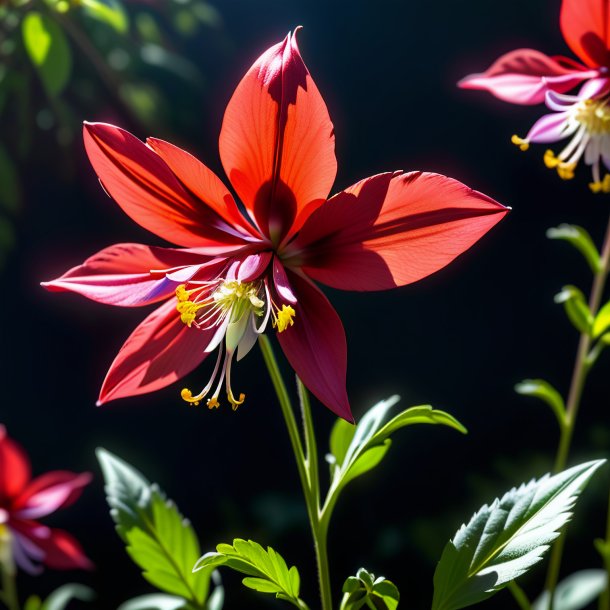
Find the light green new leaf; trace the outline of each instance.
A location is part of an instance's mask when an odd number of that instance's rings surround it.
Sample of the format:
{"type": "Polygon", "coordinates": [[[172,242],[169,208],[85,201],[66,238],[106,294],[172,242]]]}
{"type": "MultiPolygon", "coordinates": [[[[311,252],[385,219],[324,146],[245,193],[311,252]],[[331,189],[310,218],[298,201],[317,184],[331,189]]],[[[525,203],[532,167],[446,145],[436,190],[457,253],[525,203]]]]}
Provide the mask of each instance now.
{"type": "MultiPolygon", "coordinates": [[[[589,606],[605,590],[607,581],[607,573],[601,569],[590,569],[576,572],[572,574],[559,583],[556,587],[553,606],[554,610],[581,610],[589,606]]],[[[549,602],[549,595],[546,590],[532,605],[532,610],[547,610],[549,602]]]]}
{"type": "Polygon", "coordinates": [[[562,427],[565,421],[565,403],[560,393],[549,383],[541,379],[526,379],[519,383],[515,387],[515,391],[521,395],[532,396],[540,399],[550,406],[562,427]]]}
{"type": "Polygon", "coordinates": [[[475,514],[467,525],[463,525],[445,547],[434,575],[434,594],[432,610],[457,610],[477,603],[487,598],[527,571],[535,564],[540,561],[552,542],[558,537],[560,528],[571,518],[571,511],[579,494],[592,475],[606,460],[598,460],[574,467],[551,477],[547,475],[506,493],[500,500],[496,499],[490,506],[485,505],[475,514]]]}
{"type": "Polygon", "coordinates": [[[386,422],[390,410],[399,400],[399,396],[394,396],[377,404],[367,411],[355,427],[341,419],[337,420],[331,432],[330,443],[331,454],[326,457],[331,466],[332,487],[335,491],[343,487],[350,481],[377,466],[386,454],[391,444],[390,436],[399,429],[414,424],[443,424],[465,433],[465,428],[454,418],[443,411],[435,410],[430,406],[418,406],[407,409],[386,422]]]}
{"type": "Polygon", "coordinates": [[[188,610],[188,602],[184,598],[163,594],[150,594],[131,599],[121,604],[117,610],[188,610]]]}
{"type": "Polygon", "coordinates": [[[400,599],[400,595],[396,586],[390,581],[381,576],[376,578],[375,575],[360,567],[355,577],[348,577],[345,582],[342,590],[344,594],[339,610],[358,610],[365,607],[375,610],[396,610],[400,599]]]}
{"type": "Polygon", "coordinates": [[[566,241],[572,245],[583,255],[590,267],[593,273],[597,273],[601,267],[600,255],[589,233],[583,228],[579,226],[567,224],[563,224],[555,228],[551,228],[547,230],[547,237],[551,239],[561,239],[566,241]]]}
{"type": "Polygon", "coordinates": [[[581,290],[574,286],[565,286],[560,293],[555,296],[555,302],[563,304],[567,315],[574,326],[579,332],[591,335],[594,319],[589,307],[581,290]]]}
{"type": "Polygon", "coordinates": [[[300,577],[297,569],[294,565],[289,569],[285,561],[275,550],[270,547],[266,550],[259,544],[251,540],[235,539],[233,545],[225,544],[218,544],[216,552],[208,553],[202,556],[193,568],[194,572],[204,569],[210,570],[224,565],[247,576],[242,582],[247,587],[265,593],[273,593],[276,597],[289,602],[300,609],[306,607],[299,598],[300,586],[300,577]]]}
{"type": "Polygon", "coordinates": [[[127,14],[121,3],[117,0],[80,0],[80,5],[84,8],[86,13],[91,17],[112,27],[120,34],[125,34],[129,28],[129,22],[127,14]]]}
{"type": "Polygon", "coordinates": [[[26,50],[39,75],[47,94],[51,97],[56,97],[61,93],[67,84],[70,76],[72,65],[72,58],[70,48],[64,33],[57,23],[47,16],[36,11],[31,11],[26,14],[22,22],[22,34],[26,50]]]}
{"type": "Polygon", "coordinates": [[[70,583],[62,586],[57,589],[47,597],[40,607],[40,610],[65,610],[73,599],[74,600],[89,602],[95,599],[95,592],[90,588],[80,584],[70,583]]]}
{"type": "Polygon", "coordinates": [[[610,329],[610,301],[602,307],[595,318],[593,326],[593,337],[596,338],[600,337],[603,333],[610,329]]]}

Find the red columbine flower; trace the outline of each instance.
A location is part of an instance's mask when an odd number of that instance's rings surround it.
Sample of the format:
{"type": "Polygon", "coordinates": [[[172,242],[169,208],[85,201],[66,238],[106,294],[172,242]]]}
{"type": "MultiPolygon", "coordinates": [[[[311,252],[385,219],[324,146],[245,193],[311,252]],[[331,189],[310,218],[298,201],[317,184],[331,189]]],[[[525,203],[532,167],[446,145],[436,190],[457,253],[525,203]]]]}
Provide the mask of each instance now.
{"type": "Polygon", "coordinates": [[[301,57],[293,33],[256,60],[238,86],[226,109],[219,141],[221,162],[248,216],[243,215],[228,189],[208,168],[185,151],[155,138],[145,144],[117,126],[85,123],[84,134],[87,153],[106,191],[138,225],[183,248],[171,249],[124,243],[109,247],[45,286],[52,290],[70,290],[100,302],[129,307],[164,301],[128,338],[108,372],[100,394],[100,402],[157,390],[186,375],[218,347],[218,355],[211,379],[197,396],[184,388],[182,398],[195,405],[206,398],[208,407],[216,407],[224,383],[228,400],[235,409],[245,398],[233,390],[232,370],[234,354],[239,361],[252,348],[261,333],[273,326],[286,357],[306,386],[337,415],[352,421],[346,390],[346,340],[340,318],[312,280],[345,290],[382,290],[414,282],[442,268],[479,239],[506,214],[507,209],[486,196],[444,176],[427,173],[386,173],[367,178],[326,200],[336,175],[333,128],[326,106],[301,57]]]}
{"type": "Polygon", "coordinates": [[[0,424],[0,538],[5,538],[7,531],[11,547],[11,556],[19,567],[32,574],[39,573],[44,565],[56,569],[91,569],[93,565],[83,552],[78,542],[65,531],[48,527],[38,522],[37,520],[73,503],[80,495],[84,486],[91,481],[90,473],[77,474],[65,471],[53,471],[31,480],[30,464],[26,454],[18,444],[9,438],[4,427],[0,424]]]}
{"type": "Polygon", "coordinates": [[[512,142],[523,150],[528,150],[530,143],[551,143],[570,138],[564,149],[557,155],[551,150],[545,151],[544,160],[546,166],[556,170],[562,179],[573,179],[575,168],[581,159],[592,168],[593,181],[589,185],[593,192],[610,192],[610,174],[601,178],[600,163],[610,170],[610,74],[610,0],[563,0],[560,18],[561,29],[566,43],[584,64],[562,56],[548,56],[532,49],[518,49],[502,56],[484,73],[467,76],[459,84],[461,88],[487,90],[500,99],[516,104],[529,105],[544,102],[553,112],[542,117],[533,125],[525,139],[513,134],[512,142]],[[562,95],[582,83],[582,87],[577,95],[562,95]]]}

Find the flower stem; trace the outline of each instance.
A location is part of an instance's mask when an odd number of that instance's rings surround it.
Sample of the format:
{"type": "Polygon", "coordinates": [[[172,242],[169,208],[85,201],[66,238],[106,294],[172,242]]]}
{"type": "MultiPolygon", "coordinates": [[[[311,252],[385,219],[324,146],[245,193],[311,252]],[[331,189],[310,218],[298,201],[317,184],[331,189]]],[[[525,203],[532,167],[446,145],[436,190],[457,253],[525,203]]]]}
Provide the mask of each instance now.
{"type": "Polygon", "coordinates": [[[521,609],[522,610],[532,610],[531,604],[526,594],[522,588],[513,580],[508,584],[508,588],[511,593],[521,609]]]}
{"type": "MultiPolygon", "coordinates": [[[[554,466],[554,472],[559,472],[565,468],[568,457],[576,421],[586,380],[590,367],[588,357],[592,344],[592,337],[587,333],[581,333],[567,402],[565,418],[565,425],[561,427],[560,440],[554,466]]],[[[601,255],[599,268],[595,274],[593,285],[589,301],[589,308],[593,317],[598,313],[601,303],[607,278],[610,271],[610,218],[609,220],[601,255]]],[[[552,549],[546,581],[546,589],[549,593],[549,601],[548,610],[553,610],[554,596],[558,580],[565,538],[562,534],[556,542],[552,549]]]]}
{"type": "Polygon", "coordinates": [[[317,564],[322,606],[322,610],[332,610],[332,597],[330,585],[328,557],[327,552],[327,521],[322,521],[319,503],[320,493],[317,449],[308,395],[302,383],[297,379],[305,436],[305,453],[297,425],[292,405],[269,339],[263,335],[259,339],[262,354],[278,398],[288,431],[302,486],[314,543],[317,564]]]}
{"type": "Polygon", "coordinates": [[[0,571],[2,575],[2,589],[0,593],[0,598],[4,603],[8,610],[20,610],[20,606],[17,593],[16,584],[16,571],[11,561],[0,564],[0,571]]]}

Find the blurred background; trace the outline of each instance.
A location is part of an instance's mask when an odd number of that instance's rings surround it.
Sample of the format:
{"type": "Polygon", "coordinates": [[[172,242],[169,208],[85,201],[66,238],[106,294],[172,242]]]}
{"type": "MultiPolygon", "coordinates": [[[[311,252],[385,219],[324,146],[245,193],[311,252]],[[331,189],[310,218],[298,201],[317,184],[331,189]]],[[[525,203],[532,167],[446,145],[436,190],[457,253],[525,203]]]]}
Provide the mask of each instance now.
{"type": "MultiPolygon", "coordinates": [[[[542,164],[543,146],[523,153],[509,142],[513,132],[523,136],[543,109],[511,106],[482,93],[461,91],[454,85],[463,75],[484,69],[503,52],[527,46],[552,54],[570,54],[558,30],[559,0],[517,0],[499,4],[483,0],[350,0],[228,0],[31,0],[0,3],[0,243],[3,296],[0,302],[0,420],[31,455],[35,474],[55,469],[90,470],[96,477],[77,504],[45,522],[74,532],[98,568],[91,574],[20,576],[21,592],[45,594],[68,579],[89,583],[98,593],[95,609],[110,610],[128,598],[152,590],[128,558],[109,518],[94,449],[100,445],[126,459],[165,490],[195,525],[204,551],[236,537],[249,537],[277,549],[302,572],[304,599],[315,608],[317,597],[315,567],[297,475],[280,412],[257,350],[234,369],[235,385],[249,397],[239,411],[189,408],[179,398],[179,388],[201,386],[210,373],[207,363],[181,383],[154,394],[95,408],[99,387],[115,353],[146,312],[105,307],[72,295],[51,295],[38,287],[103,247],[121,241],[166,245],[133,223],[102,191],[85,155],[79,130],[83,120],[113,122],[138,135],[165,138],[193,153],[224,178],[216,147],[224,109],[236,84],[258,55],[300,23],[300,49],[334,120],[339,168],[335,191],[380,171],[422,169],[448,174],[514,208],[508,218],[446,270],[419,283],[388,293],[357,294],[326,291],[344,320],[349,345],[348,389],[356,417],[384,396],[400,393],[403,407],[428,403],[452,413],[470,429],[467,436],[435,427],[410,428],[398,434],[382,468],[352,484],[337,509],[329,541],[334,591],[362,565],[399,585],[405,607],[424,608],[431,602],[433,570],[445,543],[472,512],[512,486],[550,470],[558,437],[554,415],[539,402],[515,395],[513,385],[526,377],[543,377],[566,393],[578,337],[552,296],[565,284],[576,284],[588,293],[591,281],[587,265],[567,244],[546,240],[545,229],[565,221],[586,227],[599,243],[607,221],[609,199],[588,192],[589,171],[581,166],[574,181],[562,182],[542,164]]],[[[610,445],[608,354],[604,354],[588,383],[570,463],[607,456],[610,445]]],[[[608,468],[588,488],[569,534],[563,572],[601,565],[592,538],[604,537],[608,468]]],[[[224,571],[228,608],[269,608],[283,604],[241,588],[240,579],[224,571]]],[[[323,453],[334,417],[316,402],[314,416],[323,453]]],[[[539,566],[522,583],[533,598],[541,590],[545,567],[539,566]]],[[[491,602],[495,608],[515,608],[513,598],[504,591],[491,602]]]]}

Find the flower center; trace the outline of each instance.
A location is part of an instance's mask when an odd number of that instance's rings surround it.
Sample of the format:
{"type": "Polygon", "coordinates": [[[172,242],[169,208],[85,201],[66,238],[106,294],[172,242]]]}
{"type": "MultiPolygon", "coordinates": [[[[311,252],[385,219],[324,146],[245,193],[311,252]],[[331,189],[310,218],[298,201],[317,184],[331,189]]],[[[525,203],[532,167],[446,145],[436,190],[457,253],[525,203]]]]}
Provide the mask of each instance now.
{"type": "Polygon", "coordinates": [[[605,135],[610,134],[610,110],[608,107],[608,98],[601,100],[588,99],[581,102],[576,106],[574,118],[579,123],[584,126],[589,133],[593,135],[605,135]]]}

